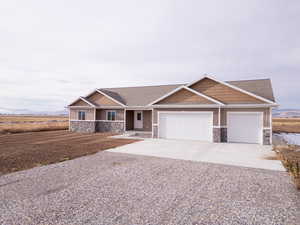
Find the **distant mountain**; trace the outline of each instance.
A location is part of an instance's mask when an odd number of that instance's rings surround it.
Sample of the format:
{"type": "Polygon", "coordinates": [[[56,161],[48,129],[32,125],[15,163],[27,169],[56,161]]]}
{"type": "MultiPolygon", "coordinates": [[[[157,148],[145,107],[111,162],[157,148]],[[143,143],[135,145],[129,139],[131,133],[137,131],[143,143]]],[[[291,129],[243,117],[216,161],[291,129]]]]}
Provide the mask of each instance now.
{"type": "Polygon", "coordinates": [[[300,117],[300,109],[274,109],[272,115],[273,113],[273,117],[285,117],[287,118],[300,117]]]}
{"type": "Polygon", "coordinates": [[[36,111],[25,109],[16,109],[6,108],[0,107],[0,114],[9,115],[43,115],[67,115],[68,113],[68,111],[67,110],[51,111],[36,111]]]}

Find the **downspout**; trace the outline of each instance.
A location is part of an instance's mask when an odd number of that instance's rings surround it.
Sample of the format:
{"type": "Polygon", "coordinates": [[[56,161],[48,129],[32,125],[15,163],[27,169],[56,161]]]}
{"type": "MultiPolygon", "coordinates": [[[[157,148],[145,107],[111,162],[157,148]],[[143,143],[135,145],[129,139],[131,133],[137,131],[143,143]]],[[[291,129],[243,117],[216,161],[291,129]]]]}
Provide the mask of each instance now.
{"type": "Polygon", "coordinates": [[[273,140],[273,134],[272,119],[272,107],[269,108],[270,113],[269,111],[270,115],[269,118],[270,116],[270,123],[269,121],[270,125],[269,123],[270,129],[270,143],[272,146],[273,140]]]}

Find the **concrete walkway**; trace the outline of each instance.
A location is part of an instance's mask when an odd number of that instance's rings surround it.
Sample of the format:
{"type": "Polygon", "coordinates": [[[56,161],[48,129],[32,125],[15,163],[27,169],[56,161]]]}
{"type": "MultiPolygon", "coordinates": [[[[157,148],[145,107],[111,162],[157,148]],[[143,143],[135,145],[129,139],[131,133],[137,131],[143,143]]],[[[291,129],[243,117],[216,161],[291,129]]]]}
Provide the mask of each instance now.
{"type": "Polygon", "coordinates": [[[253,144],[216,143],[212,143],[196,141],[176,140],[154,139],[146,139],[143,141],[109,150],[111,152],[125,153],[159,157],[177,159],[197,161],[214,163],[237,166],[265,169],[280,171],[285,171],[280,161],[278,160],[269,160],[265,158],[275,156],[275,153],[271,150],[271,146],[265,146],[253,144]]]}

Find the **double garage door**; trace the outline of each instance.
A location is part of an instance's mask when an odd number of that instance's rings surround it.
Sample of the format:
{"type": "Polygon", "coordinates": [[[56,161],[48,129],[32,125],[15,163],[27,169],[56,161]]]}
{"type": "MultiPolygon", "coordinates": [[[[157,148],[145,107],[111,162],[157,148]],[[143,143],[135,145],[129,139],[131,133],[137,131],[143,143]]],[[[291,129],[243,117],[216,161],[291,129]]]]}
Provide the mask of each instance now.
{"type": "MultiPolygon", "coordinates": [[[[160,112],[158,118],[159,116],[159,127],[158,132],[160,138],[172,139],[176,139],[197,140],[204,141],[213,142],[213,112],[160,112]]],[[[228,142],[245,143],[257,143],[262,144],[262,140],[263,134],[262,135],[263,125],[263,117],[262,113],[256,112],[227,112],[227,138],[228,142]]]]}
{"type": "Polygon", "coordinates": [[[176,139],[198,140],[213,142],[213,112],[159,112],[159,138],[176,139]]]}

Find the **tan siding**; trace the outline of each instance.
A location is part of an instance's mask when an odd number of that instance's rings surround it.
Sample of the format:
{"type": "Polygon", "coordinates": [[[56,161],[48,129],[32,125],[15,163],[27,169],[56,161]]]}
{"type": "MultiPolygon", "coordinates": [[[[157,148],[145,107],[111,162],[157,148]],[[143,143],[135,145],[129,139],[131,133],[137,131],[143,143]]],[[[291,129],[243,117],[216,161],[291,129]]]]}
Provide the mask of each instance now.
{"type": "Polygon", "coordinates": [[[253,97],[231,88],[212,80],[207,78],[204,79],[194,84],[189,88],[191,88],[203,94],[213,98],[226,104],[261,104],[266,103],[253,97]]]}
{"type": "Polygon", "coordinates": [[[96,120],[104,120],[108,119],[106,117],[106,112],[109,111],[116,111],[116,120],[124,120],[124,110],[122,109],[97,109],[96,114],[96,120]]]}
{"type": "Polygon", "coordinates": [[[134,111],[132,110],[127,110],[126,113],[126,130],[133,130],[134,128],[134,111]]]}
{"type": "Polygon", "coordinates": [[[94,109],[70,109],[70,120],[78,120],[78,112],[81,111],[87,112],[86,113],[86,120],[94,120],[94,109]]]}
{"type": "Polygon", "coordinates": [[[146,112],[144,109],[143,114],[143,130],[146,131],[152,131],[152,111],[147,110],[146,112]]]}
{"type": "Polygon", "coordinates": [[[268,108],[251,108],[247,109],[243,108],[234,108],[230,109],[222,109],[221,114],[221,125],[223,126],[227,126],[227,112],[263,112],[264,114],[263,118],[264,122],[264,127],[270,127],[270,109],[268,108]]]}
{"type": "Polygon", "coordinates": [[[71,106],[89,106],[90,108],[90,105],[84,101],[80,99],[79,100],[72,104],[71,106]]]}
{"type": "Polygon", "coordinates": [[[119,106],[121,105],[115,102],[109,98],[97,92],[93,93],[95,94],[90,95],[87,99],[94,104],[98,106],[119,106]]]}
{"type": "Polygon", "coordinates": [[[213,112],[213,124],[214,126],[218,126],[218,109],[216,108],[185,108],[179,108],[181,109],[175,108],[171,108],[165,109],[165,108],[163,109],[154,109],[153,111],[154,115],[153,116],[154,124],[157,124],[158,120],[157,122],[158,115],[158,111],[179,111],[177,112],[184,111],[197,111],[202,112],[204,111],[213,112]]]}
{"type": "Polygon", "coordinates": [[[162,100],[155,104],[216,104],[208,100],[189,91],[184,89],[181,90],[173,94],[162,100]]]}

